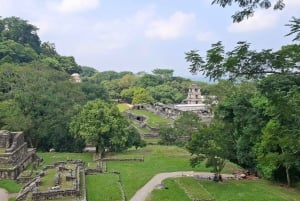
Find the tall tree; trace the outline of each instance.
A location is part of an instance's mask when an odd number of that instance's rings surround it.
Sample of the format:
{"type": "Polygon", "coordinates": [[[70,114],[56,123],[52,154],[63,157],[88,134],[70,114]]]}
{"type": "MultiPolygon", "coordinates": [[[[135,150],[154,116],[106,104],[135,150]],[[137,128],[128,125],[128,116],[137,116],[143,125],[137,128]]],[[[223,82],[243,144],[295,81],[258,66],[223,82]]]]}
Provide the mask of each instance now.
{"type": "Polygon", "coordinates": [[[187,146],[187,148],[192,155],[191,162],[192,168],[205,161],[206,167],[212,167],[218,179],[221,173],[221,172],[225,165],[226,159],[228,159],[228,155],[230,154],[229,148],[231,145],[230,141],[227,141],[227,138],[223,131],[222,124],[219,122],[215,122],[211,124],[211,125],[195,131],[192,135],[192,137],[187,146]]]}
{"type": "Polygon", "coordinates": [[[35,52],[39,54],[41,51],[41,42],[37,33],[38,28],[33,25],[29,24],[28,22],[17,17],[10,17],[8,18],[0,19],[2,25],[2,29],[0,28],[1,33],[0,34],[0,41],[11,40],[12,40],[23,45],[23,46],[28,45],[33,49],[35,50],[35,52]]]}
{"type": "Polygon", "coordinates": [[[262,94],[268,98],[268,107],[266,108],[266,112],[271,118],[267,125],[264,128],[261,142],[258,145],[258,158],[259,166],[262,170],[262,172],[265,176],[270,178],[279,167],[283,167],[285,170],[286,180],[288,185],[291,186],[291,178],[290,173],[292,169],[300,170],[300,150],[299,146],[300,138],[300,100],[300,92],[299,88],[300,84],[300,76],[290,75],[285,76],[273,75],[262,80],[259,85],[262,94]]]}
{"type": "Polygon", "coordinates": [[[153,97],[151,95],[146,89],[142,88],[136,88],[134,91],[132,102],[132,104],[150,103],[153,103],[154,101],[153,97]]]}
{"type": "Polygon", "coordinates": [[[151,72],[155,75],[159,77],[160,77],[161,80],[165,81],[170,80],[173,76],[174,70],[170,69],[157,69],[159,68],[155,69],[151,72]]]}
{"type": "Polygon", "coordinates": [[[96,150],[103,156],[107,151],[120,151],[125,149],[129,145],[133,145],[133,142],[128,143],[129,135],[132,134],[136,134],[132,130],[128,129],[129,124],[126,118],[121,114],[116,106],[110,103],[106,102],[102,100],[96,100],[87,102],[79,113],[73,119],[70,125],[70,130],[73,135],[77,137],[80,137],[86,140],[86,143],[96,146],[96,150]]]}

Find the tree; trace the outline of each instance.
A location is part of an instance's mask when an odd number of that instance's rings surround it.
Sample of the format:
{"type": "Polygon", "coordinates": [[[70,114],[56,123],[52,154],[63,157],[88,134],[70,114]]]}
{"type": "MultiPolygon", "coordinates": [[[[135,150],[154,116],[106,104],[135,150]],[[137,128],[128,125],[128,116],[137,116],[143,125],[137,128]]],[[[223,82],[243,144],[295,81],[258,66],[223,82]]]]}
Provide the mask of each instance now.
{"type": "Polygon", "coordinates": [[[160,85],[162,82],[162,80],[157,76],[149,74],[145,74],[137,80],[136,86],[138,87],[147,88],[147,87],[160,85]]]}
{"type": "Polygon", "coordinates": [[[81,67],[77,64],[74,57],[72,56],[61,56],[59,57],[58,58],[58,59],[60,66],[63,71],[69,73],[67,74],[80,73],[82,71],[81,67]]]}
{"type": "Polygon", "coordinates": [[[134,87],[130,87],[132,88],[124,89],[122,90],[120,95],[122,96],[120,97],[128,103],[132,103],[133,95],[134,97],[134,92],[136,88],[134,87]]]}
{"type": "Polygon", "coordinates": [[[107,151],[120,151],[125,149],[129,145],[135,144],[133,142],[129,143],[128,140],[128,135],[133,131],[128,129],[129,123],[123,114],[121,114],[116,106],[110,103],[106,102],[102,100],[96,100],[87,102],[79,113],[72,120],[70,124],[70,130],[73,135],[77,137],[80,137],[86,140],[86,143],[96,146],[96,150],[103,156],[107,151]]]}
{"type": "Polygon", "coordinates": [[[172,127],[171,126],[163,125],[159,127],[160,142],[161,144],[172,145],[184,146],[185,145],[189,142],[193,133],[199,131],[203,126],[203,122],[201,122],[201,119],[196,113],[192,112],[182,112],[179,117],[175,120],[172,127]]]}
{"type": "Polygon", "coordinates": [[[37,33],[38,28],[33,25],[29,24],[28,22],[17,17],[10,17],[8,18],[0,19],[2,25],[2,29],[0,29],[0,41],[11,40],[24,46],[29,45],[38,55],[41,51],[41,42],[37,33]]]}
{"type": "Polygon", "coordinates": [[[238,42],[236,47],[231,51],[225,52],[224,47],[220,41],[219,43],[212,44],[212,48],[207,51],[206,60],[205,62],[196,49],[186,53],[186,59],[190,64],[190,72],[194,73],[199,72],[213,80],[217,80],[226,77],[233,80],[239,78],[254,79],[261,78],[269,74],[299,74],[300,66],[297,64],[300,59],[300,45],[291,45],[283,46],[280,50],[273,52],[269,49],[258,52],[254,50],[249,50],[250,44],[245,42],[238,42]]]}
{"type": "Polygon", "coordinates": [[[134,91],[132,102],[132,104],[150,103],[153,103],[154,101],[153,97],[150,94],[146,89],[142,88],[136,88],[134,91]]]}
{"type": "Polygon", "coordinates": [[[82,68],[82,70],[81,74],[80,74],[82,78],[88,78],[93,76],[96,75],[97,71],[97,70],[91,67],[85,66],[80,67],[82,68]]]}
{"type": "Polygon", "coordinates": [[[229,149],[228,149],[231,145],[229,141],[226,141],[226,136],[223,131],[221,123],[216,122],[212,123],[212,124],[194,132],[191,139],[188,143],[187,148],[192,155],[193,156],[190,161],[193,168],[202,162],[205,161],[207,167],[212,167],[215,174],[219,179],[221,172],[225,165],[226,159],[228,159],[228,155],[230,154],[229,149]]]}
{"type": "Polygon", "coordinates": [[[80,85],[81,88],[83,93],[86,95],[87,100],[94,100],[96,99],[109,100],[108,92],[106,90],[102,85],[103,84],[97,84],[92,82],[88,80],[87,81],[83,81],[80,85]]]}
{"type": "Polygon", "coordinates": [[[237,163],[243,167],[255,171],[256,167],[256,156],[253,148],[259,141],[261,137],[261,129],[264,127],[268,120],[268,116],[264,114],[265,107],[267,99],[262,97],[258,95],[258,91],[256,88],[255,83],[247,82],[240,82],[242,83],[235,84],[233,89],[231,87],[231,94],[227,94],[227,98],[223,100],[219,103],[215,109],[215,118],[223,122],[223,131],[229,141],[231,141],[232,146],[230,146],[230,154],[227,159],[237,163]]]}
{"type": "Polygon", "coordinates": [[[299,124],[300,120],[300,89],[299,91],[300,81],[299,76],[293,75],[272,75],[262,80],[259,84],[259,88],[264,96],[268,97],[268,107],[266,108],[266,112],[271,118],[263,130],[262,140],[257,146],[258,164],[263,174],[268,178],[274,177],[274,172],[281,167],[285,168],[286,181],[289,187],[291,184],[291,173],[292,169],[300,171],[300,150],[299,146],[300,138],[300,128],[299,124]]]}
{"type": "Polygon", "coordinates": [[[151,72],[155,75],[159,77],[160,77],[161,80],[165,81],[170,80],[173,76],[174,70],[170,69],[155,69],[151,72]]]}
{"type": "Polygon", "coordinates": [[[41,54],[47,57],[54,57],[59,56],[57,52],[56,51],[55,44],[53,43],[47,42],[43,42],[41,45],[41,54]]]}
{"type": "MultiPolygon", "coordinates": [[[[255,11],[258,7],[268,9],[271,7],[272,7],[272,2],[269,0],[253,0],[255,1],[249,0],[213,0],[212,3],[213,4],[217,4],[223,7],[230,6],[233,4],[236,4],[244,10],[238,11],[233,15],[232,16],[234,22],[241,22],[245,17],[247,18],[252,17],[255,11]]],[[[276,10],[282,10],[285,6],[284,1],[282,0],[276,0],[273,4],[273,9],[276,10]]]]}
{"type": "Polygon", "coordinates": [[[118,85],[120,90],[127,89],[134,86],[134,85],[136,81],[136,77],[131,73],[127,73],[129,74],[126,74],[119,79],[118,80],[118,85]]]}
{"type": "Polygon", "coordinates": [[[24,63],[33,61],[33,60],[38,58],[38,54],[28,45],[29,44],[23,45],[12,40],[6,40],[2,42],[0,42],[0,64],[5,63],[24,63]]]}
{"type": "Polygon", "coordinates": [[[171,86],[167,84],[162,84],[164,85],[159,85],[154,87],[150,87],[146,88],[150,91],[151,96],[155,99],[156,102],[160,102],[165,104],[180,103],[186,96],[186,94],[183,94],[178,91],[178,89],[171,86]]]}
{"type": "Polygon", "coordinates": [[[159,144],[168,145],[176,145],[176,143],[178,139],[178,138],[175,132],[175,129],[170,126],[165,125],[161,125],[159,128],[159,135],[160,139],[159,144]]]}
{"type": "Polygon", "coordinates": [[[299,18],[291,17],[293,18],[289,21],[290,23],[291,24],[287,24],[285,25],[290,27],[290,33],[289,33],[285,36],[289,36],[295,34],[296,34],[295,39],[294,37],[293,41],[300,41],[300,18],[299,18]]]}

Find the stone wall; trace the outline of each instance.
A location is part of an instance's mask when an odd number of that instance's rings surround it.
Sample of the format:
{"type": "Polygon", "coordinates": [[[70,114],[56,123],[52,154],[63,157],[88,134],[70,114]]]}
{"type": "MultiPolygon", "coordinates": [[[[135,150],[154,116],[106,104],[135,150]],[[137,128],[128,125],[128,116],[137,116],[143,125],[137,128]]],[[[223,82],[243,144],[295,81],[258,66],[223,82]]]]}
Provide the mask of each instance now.
{"type": "Polygon", "coordinates": [[[2,150],[0,154],[0,178],[3,179],[16,179],[21,172],[34,160],[35,153],[35,149],[29,149],[27,148],[27,144],[24,140],[24,136],[22,132],[18,132],[0,131],[0,147],[2,150]]]}
{"type": "MultiPolygon", "coordinates": [[[[25,186],[19,194],[17,198],[17,201],[25,201],[27,198],[29,192],[32,192],[32,196],[31,200],[35,201],[48,200],[59,199],[67,197],[79,197],[80,195],[80,174],[82,173],[83,175],[83,168],[84,162],[80,160],[68,160],[67,162],[63,161],[56,162],[56,163],[52,165],[48,165],[44,167],[43,168],[37,177],[30,181],[31,182],[25,185],[25,186]],[[39,186],[41,182],[40,178],[44,176],[47,169],[51,169],[52,168],[58,168],[58,174],[56,175],[60,175],[61,172],[66,171],[71,171],[70,174],[66,174],[66,180],[72,181],[74,185],[70,188],[66,189],[60,189],[59,184],[57,183],[53,184],[53,186],[48,188],[48,190],[44,191],[39,191],[39,186]],[[73,171],[64,167],[63,166],[68,163],[76,164],[76,168],[73,171]]],[[[85,200],[85,194],[82,198],[81,200],[85,200]]],[[[55,176],[58,177],[60,176],[55,176]]],[[[55,177],[54,180],[56,179],[55,177]]]]}

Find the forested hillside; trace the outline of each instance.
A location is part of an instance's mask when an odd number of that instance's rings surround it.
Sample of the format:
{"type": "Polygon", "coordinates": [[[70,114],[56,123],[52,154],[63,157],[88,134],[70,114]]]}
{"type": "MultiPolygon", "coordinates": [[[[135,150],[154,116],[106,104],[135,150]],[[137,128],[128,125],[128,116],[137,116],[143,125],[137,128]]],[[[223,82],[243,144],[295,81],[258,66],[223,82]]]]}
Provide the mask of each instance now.
{"type": "MultiPolygon", "coordinates": [[[[87,140],[100,144],[105,143],[102,148],[109,147],[114,150],[120,150],[140,143],[133,141],[141,139],[133,137],[136,133],[130,129],[123,133],[127,137],[121,144],[116,142],[123,136],[113,136],[117,139],[111,140],[113,131],[102,136],[97,132],[92,140],[83,133],[79,134],[81,128],[75,128],[75,122],[70,129],[71,121],[79,121],[82,110],[86,104],[95,106],[100,103],[99,99],[112,105],[119,99],[133,104],[158,102],[169,103],[180,103],[186,96],[187,89],[192,80],[180,77],[174,77],[172,69],[155,69],[150,73],[140,72],[136,74],[129,71],[123,72],[108,71],[100,72],[91,67],[81,66],[77,64],[74,57],[60,55],[55,48],[55,44],[48,42],[42,42],[37,34],[38,28],[25,20],[16,17],[0,18],[0,129],[15,131],[23,131],[30,147],[35,147],[39,150],[48,151],[51,147],[58,151],[81,151],[87,140]],[[81,75],[82,82],[78,84],[70,81],[70,76],[73,72],[81,75]]],[[[120,129],[127,128],[129,123],[125,121],[120,129]]],[[[88,113],[93,111],[86,108],[88,113]]],[[[120,119],[126,118],[120,115],[120,119]]]]}
{"type": "MultiPolygon", "coordinates": [[[[87,143],[95,146],[100,153],[111,151],[122,151],[132,146],[145,146],[136,130],[132,127],[126,117],[118,111],[115,102],[122,101],[132,104],[160,102],[166,104],[180,103],[187,95],[188,86],[193,82],[187,78],[173,76],[173,69],[154,69],[151,73],[141,72],[135,73],[128,71],[121,72],[109,71],[100,72],[94,68],[77,64],[74,57],[60,55],[52,42],[42,42],[37,34],[38,28],[19,18],[0,18],[0,129],[15,131],[23,131],[29,146],[47,152],[51,147],[58,151],[67,151],[80,152],[87,143]],[[70,81],[70,74],[79,73],[82,80],[81,84],[70,81]]],[[[194,157],[190,162],[194,166],[205,160],[208,166],[214,167],[216,171],[220,171],[228,159],[265,178],[285,182],[290,186],[300,181],[300,80],[299,73],[300,49],[299,44],[286,45],[276,51],[270,50],[254,51],[247,42],[239,42],[233,50],[225,52],[223,44],[219,42],[212,45],[204,60],[195,50],[186,54],[186,59],[191,65],[191,72],[200,72],[218,82],[210,83],[198,82],[204,95],[211,95],[217,99],[218,103],[213,109],[214,117],[210,125],[202,125],[200,120],[191,115],[179,117],[174,127],[161,128],[162,143],[171,144],[179,144],[186,147],[194,157]],[[225,77],[229,80],[221,80],[225,77]]]]}

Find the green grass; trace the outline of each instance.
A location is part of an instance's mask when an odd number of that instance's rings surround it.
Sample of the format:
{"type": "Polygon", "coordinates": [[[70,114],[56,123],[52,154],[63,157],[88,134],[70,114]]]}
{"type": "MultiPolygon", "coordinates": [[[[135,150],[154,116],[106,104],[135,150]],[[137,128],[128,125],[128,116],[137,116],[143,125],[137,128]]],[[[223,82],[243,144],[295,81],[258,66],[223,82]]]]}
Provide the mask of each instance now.
{"type": "Polygon", "coordinates": [[[183,178],[178,178],[174,179],[174,180],[179,187],[184,190],[189,197],[190,198],[193,200],[213,200],[213,196],[206,190],[200,182],[194,182],[197,181],[193,178],[189,177],[181,177],[183,178]]]}
{"type": "Polygon", "coordinates": [[[138,122],[132,120],[130,121],[133,126],[137,129],[139,133],[141,133],[145,135],[150,133],[150,130],[146,128],[141,128],[138,122]]]}
{"type": "Polygon", "coordinates": [[[6,148],[1,147],[0,150],[0,154],[1,154],[5,153],[6,149],[6,148]]]}
{"type": "Polygon", "coordinates": [[[145,140],[147,144],[151,145],[155,145],[159,143],[160,139],[158,138],[145,138],[147,139],[143,139],[145,140]]]}
{"type": "Polygon", "coordinates": [[[128,104],[117,104],[117,106],[120,112],[122,112],[129,109],[130,108],[128,104]]]}
{"type": "Polygon", "coordinates": [[[87,191],[87,197],[89,201],[102,201],[100,200],[107,201],[111,201],[122,200],[122,196],[119,184],[118,183],[118,175],[114,174],[101,174],[96,176],[92,175],[87,175],[86,178],[86,185],[88,186],[87,191]]]}
{"type": "Polygon", "coordinates": [[[191,200],[187,195],[183,189],[179,187],[175,180],[167,179],[163,182],[164,184],[164,188],[160,189],[155,189],[150,195],[146,200],[147,201],[153,201],[157,200],[162,201],[191,201],[191,200]]]}
{"type": "MultiPolygon", "coordinates": [[[[202,165],[194,169],[190,167],[189,160],[190,156],[188,152],[184,149],[173,146],[166,146],[150,145],[146,147],[141,149],[128,151],[124,153],[114,155],[111,157],[124,158],[140,157],[144,156],[144,162],[108,162],[107,167],[108,171],[116,170],[121,173],[122,180],[126,195],[129,200],[139,188],[140,188],[156,174],[161,172],[184,171],[188,171],[192,170],[199,171],[210,171],[202,165]]],[[[91,181],[86,187],[91,191],[97,192],[96,185],[91,185],[91,181]]],[[[101,175],[91,175],[95,180],[101,179],[101,175]]],[[[102,201],[90,198],[89,201],[102,201]]],[[[105,198],[101,199],[105,201],[105,198]]]]}
{"type": "Polygon", "coordinates": [[[14,180],[1,179],[0,182],[0,188],[4,188],[5,189],[10,193],[18,193],[22,187],[22,185],[18,183],[14,180]]]}
{"type": "Polygon", "coordinates": [[[217,183],[210,181],[200,181],[195,179],[191,177],[184,177],[182,178],[170,179],[166,179],[164,182],[166,188],[159,190],[154,190],[148,197],[147,201],[175,200],[183,200],[184,196],[182,192],[190,198],[187,200],[203,200],[226,201],[293,201],[300,201],[300,190],[290,189],[272,184],[264,180],[229,180],[222,183],[217,183]],[[178,197],[174,199],[172,194],[177,191],[182,193],[177,195],[178,197]]]}
{"type": "Polygon", "coordinates": [[[173,122],[169,119],[163,118],[160,116],[148,111],[144,110],[130,110],[130,112],[138,115],[143,115],[147,117],[147,123],[149,126],[157,128],[159,125],[164,124],[168,124],[173,122]]]}
{"type": "Polygon", "coordinates": [[[48,190],[49,187],[53,187],[55,184],[54,182],[56,173],[58,172],[57,168],[50,168],[52,169],[48,169],[45,173],[45,176],[41,177],[41,184],[39,188],[40,191],[44,191],[48,190]]]}
{"type": "Polygon", "coordinates": [[[248,180],[240,181],[232,180],[225,183],[217,184],[210,182],[203,182],[203,186],[215,197],[217,201],[221,200],[224,201],[228,200],[237,201],[250,201],[254,200],[259,201],[300,201],[300,191],[295,191],[288,189],[275,185],[263,180],[248,180]]]}
{"type": "Polygon", "coordinates": [[[59,161],[65,161],[71,159],[75,160],[79,160],[79,159],[83,160],[86,164],[93,161],[93,153],[67,153],[55,152],[57,153],[49,152],[39,152],[36,154],[44,159],[44,161],[40,164],[39,169],[46,165],[51,165],[59,161]]]}

